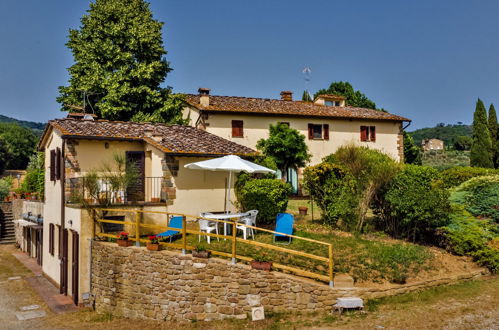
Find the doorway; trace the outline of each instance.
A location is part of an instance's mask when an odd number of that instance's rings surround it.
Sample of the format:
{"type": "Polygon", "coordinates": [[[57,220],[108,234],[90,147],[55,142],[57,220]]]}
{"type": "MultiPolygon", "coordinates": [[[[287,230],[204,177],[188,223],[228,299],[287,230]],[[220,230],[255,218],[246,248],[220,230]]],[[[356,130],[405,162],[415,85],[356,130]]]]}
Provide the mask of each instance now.
{"type": "Polygon", "coordinates": [[[76,231],[72,231],[72,268],[71,266],[72,274],[71,272],[72,287],[71,294],[72,292],[73,301],[76,306],[78,306],[79,286],[79,235],[76,231]]]}
{"type": "Polygon", "coordinates": [[[138,174],[138,175],[134,183],[127,188],[127,201],[144,201],[145,197],[145,153],[141,151],[127,151],[126,154],[126,171],[135,170],[138,174]]]}

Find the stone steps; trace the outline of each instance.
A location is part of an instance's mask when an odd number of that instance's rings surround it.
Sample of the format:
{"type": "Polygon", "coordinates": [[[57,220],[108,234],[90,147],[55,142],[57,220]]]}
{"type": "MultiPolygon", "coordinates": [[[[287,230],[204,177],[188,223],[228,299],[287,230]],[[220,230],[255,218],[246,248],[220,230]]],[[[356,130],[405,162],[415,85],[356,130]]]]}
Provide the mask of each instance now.
{"type": "Polygon", "coordinates": [[[14,219],[12,211],[11,212],[10,207],[3,205],[2,207],[2,211],[0,218],[0,229],[1,227],[0,236],[0,244],[12,244],[16,242],[15,235],[15,227],[13,221],[14,219]]]}

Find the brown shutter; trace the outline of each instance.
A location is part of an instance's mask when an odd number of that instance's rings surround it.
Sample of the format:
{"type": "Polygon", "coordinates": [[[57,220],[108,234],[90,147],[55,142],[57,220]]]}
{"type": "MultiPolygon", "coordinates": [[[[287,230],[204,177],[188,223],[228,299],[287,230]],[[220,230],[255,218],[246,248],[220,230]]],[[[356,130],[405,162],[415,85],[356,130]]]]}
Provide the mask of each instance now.
{"type": "Polygon", "coordinates": [[[374,126],[370,126],[370,140],[373,142],[377,141],[376,140],[376,127],[374,126]]]}
{"type": "Polygon", "coordinates": [[[327,124],[323,124],[323,139],[325,140],[329,140],[329,125],[327,124]]]}
{"type": "Polygon", "coordinates": [[[56,180],[60,180],[61,178],[61,150],[62,149],[58,148],[56,150],[55,170],[55,178],[56,180]]]}
{"type": "Polygon", "coordinates": [[[49,252],[53,257],[54,253],[54,224],[50,223],[52,224],[49,224],[49,252]]]}
{"type": "Polygon", "coordinates": [[[232,120],[232,137],[242,137],[244,136],[243,125],[243,121],[241,120],[232,120]]]}
{"type": "Polygon", "coordinates": [[[55,150],[51,150],[50,153],[50,181],[55,181],[55,166],[56,152],[55,150]]]}
{"type": "Polygon", "coordinates": [[[360,137],[361,141],[367,141],[368,129],[368,127],[366,126],[360,126],[360,137]]]}
{"type": "Polygon", "coordinates": [[[308,139],[311,140],[312,140],[314,136],[313,131],[313,124],[308,124],[308,139]]]}

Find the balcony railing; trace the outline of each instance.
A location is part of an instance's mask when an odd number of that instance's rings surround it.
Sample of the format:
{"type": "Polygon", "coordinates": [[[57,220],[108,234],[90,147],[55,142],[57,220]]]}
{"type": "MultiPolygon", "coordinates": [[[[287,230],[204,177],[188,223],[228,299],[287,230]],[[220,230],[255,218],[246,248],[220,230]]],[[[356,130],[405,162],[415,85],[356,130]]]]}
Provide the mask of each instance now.
{"type": "Polygon", "coordinates": [[[102,177],[89,179],[84,177],[79,177],[75,178],[70,178],[66,179],[65,188],[65,199],[67,204],[80,204],[103,205],[123,204],[144,203],[159,203],[166,202],[167,198],[167,187],[163,177],[140,177],[130,184],[122,184],[118,185],[114,183],[113,178],[102,177]]]}

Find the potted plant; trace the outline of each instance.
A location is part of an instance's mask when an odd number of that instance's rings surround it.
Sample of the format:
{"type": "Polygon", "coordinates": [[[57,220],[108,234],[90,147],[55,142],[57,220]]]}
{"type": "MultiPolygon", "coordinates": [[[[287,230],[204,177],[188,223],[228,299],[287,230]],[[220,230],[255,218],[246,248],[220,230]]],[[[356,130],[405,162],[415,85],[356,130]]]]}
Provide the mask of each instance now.
{"type": "Polygon", "coordinates": [[[304,216],[307,215],[308,207],[302,206],[300,206],[299,208],[298,206],[299,214],[304,216]]]}
{"type": "Polygon", "coordinates": [[[266,271],[270,271],[272,266],[271,258],[265,253],[258,253],[253,256],[253,260],[251,262],[251,267],[254,269],[262,270],[266,271]]]}
{"type": "Polygon", "coordinates": [[[159,203],[160,202],[160,198],[156,197],[152,197],[151,200],[152,203],[159,203]]]}
{"type": "Polygon", "coordinates": [[[209,258],[211,254],[211,251],[208,251],[203,243],[198,243],[195,247],[196,248],[192,251],[192,255],[193,257],[202,258],[209,258]]]}
{"type": "Polygon", "coordinates": [[[152,235],[148,237],[149,240],[150,241],[146,243],[147,249],[150,251],[159,251],[160,249],[159,240],[157,236],[153,235],[152,235]]]}
{"type": "Polygon", "coordinates": [[[118,245],[122,247],[127,247],[132,245],[132,243],[129,239],[129,234],[126,232],[120,232],[118,236],[117,241],[118,245]]]}

